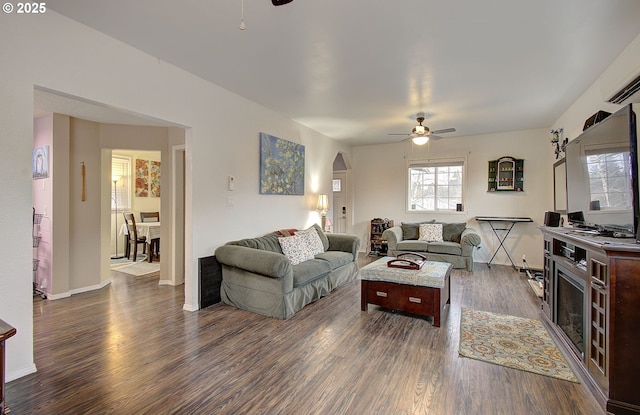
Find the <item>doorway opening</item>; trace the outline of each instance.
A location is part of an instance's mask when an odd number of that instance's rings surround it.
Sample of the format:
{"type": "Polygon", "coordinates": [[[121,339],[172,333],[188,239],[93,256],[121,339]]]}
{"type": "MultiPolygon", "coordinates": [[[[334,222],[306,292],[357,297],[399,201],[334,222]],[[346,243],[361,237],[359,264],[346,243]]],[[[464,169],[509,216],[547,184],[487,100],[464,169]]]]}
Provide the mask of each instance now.
{"type": "Polygon", "coordinates": [[[160,237],[162,232],[161,181],[163,173],[160,151],[150,151],[119,149],[112,150],[111,163],[112,190],[111,205],[111,239],[110,269],[134,276],[140,276],[159,272],[161,268],[160,245],[160,237]],[[133,215],[132,219],[127,220],[128,215],[133,215]]]}
{"type": "Polygon", "coordinates": [[[185,283],[185,190],[187,183],[184,173],[186,128],[178,125],[40,87],[34,87],[34,147],[49,146],[52,176],[33,184],[34,208],[45,217],[42,228],[43,240],[38,255],[42,257],[43,266],[37,276],[37,281],[53,300],[83,292],[102,288],[110,283],[110,259],[125,255],[125,240],[122,231],[125,210],[138,212],[145,211],[162,213],[162,266],[160,284],[178,285],[185,283]],[[149,189],[146,198],[137,198],[137,159],[147,160],[149,175],[146,183],[152,187],[154,179],[152,161],[164,167],[162,183],[164,188],[149,189]],[[129,189],[125,189],[121,173],[114,187],[111,161],[114,154],[131,158],[129,189]],[[177,184],[173,163],[174,158],[173,149],[182,146],[177,184]],[[125,204],[124,191],[130,196],[130,202],[125,204]],[[174,206],[180,206],[177,213],[173,212],[174,206]],[[175,236],[176,229],[181,233],[175,236]]]}
{"type": "Polygon", "coordinates": [[[343,153],[339,152],[334,159],[333,164],[332,197],[333,195],[332,226],[331,231],[337,233],[348,233],[353,222],[351,188],[349,181],[351,167],[347,156],[343,153]]]}

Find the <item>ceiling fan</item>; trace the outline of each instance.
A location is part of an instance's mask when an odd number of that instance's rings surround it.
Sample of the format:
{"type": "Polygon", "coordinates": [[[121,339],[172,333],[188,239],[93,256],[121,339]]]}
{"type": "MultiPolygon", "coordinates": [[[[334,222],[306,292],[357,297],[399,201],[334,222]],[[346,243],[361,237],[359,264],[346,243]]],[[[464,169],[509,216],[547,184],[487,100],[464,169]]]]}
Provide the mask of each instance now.
{"type": "MultiPolygon", "coordinates": [[[[437,140],[442,138],[442,137],[434,134],[441,134],[453,132],[457,130],[454,128],[449,128],[438,130],[432,131],[427,127],[422,125],[425,118],[423,113],[418,113],[416,119],[418,125],[413,128],[411,133],[404,141],[411,139],[416,145],[423,145],[427,143],[430,139],[437,140]]],[[[388,134],[391,135],[407,135],[405,134],[388,134]]]]}

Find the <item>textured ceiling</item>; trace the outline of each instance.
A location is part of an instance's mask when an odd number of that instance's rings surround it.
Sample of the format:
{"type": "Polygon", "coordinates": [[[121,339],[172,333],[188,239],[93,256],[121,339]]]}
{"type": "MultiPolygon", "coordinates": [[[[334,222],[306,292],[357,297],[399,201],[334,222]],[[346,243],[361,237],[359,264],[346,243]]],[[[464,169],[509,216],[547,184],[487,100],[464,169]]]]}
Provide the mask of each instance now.
{"type": "MultiPolygon", "coordinates": [[[[426,112],[425,124],[433,130],[455,127],[458,131],[445,136],[460,136],[549,127],[605,69],[640,32],[640,0],[483,0],[407,0],[385,1],[359,0],[298,0],[276,8],[267,0],[244,0],[245,30],[239,30],[242,0],[181,1],[135,0],[52,0],[47,7],[271,109],[338,140],[358,145],[399,141],[404,138],[387,134],[410,132],[417,112],[426,112]]],[[[97,106],[91,110],[96,113],[114,110],[97,106]]],[[[38,110],[50,110],[36,99],[38,110]]],[[[158,120],[143,120],[153,126],[158,120]]]]}

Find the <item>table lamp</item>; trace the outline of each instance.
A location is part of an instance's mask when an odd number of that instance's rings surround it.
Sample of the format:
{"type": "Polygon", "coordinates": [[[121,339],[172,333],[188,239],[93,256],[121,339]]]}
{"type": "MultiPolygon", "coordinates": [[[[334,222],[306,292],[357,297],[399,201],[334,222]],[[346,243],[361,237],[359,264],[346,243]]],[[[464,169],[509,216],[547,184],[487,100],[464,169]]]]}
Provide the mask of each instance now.
{"type": "Polygon", "coordinates": [[[324,232],[324,229],[325,231],[327,210],[329,209],[328,200],[328,195],[326,194],[319,194],[318,197],[317,206],[317,210],[321,211],[321,227],[324,232]]]}

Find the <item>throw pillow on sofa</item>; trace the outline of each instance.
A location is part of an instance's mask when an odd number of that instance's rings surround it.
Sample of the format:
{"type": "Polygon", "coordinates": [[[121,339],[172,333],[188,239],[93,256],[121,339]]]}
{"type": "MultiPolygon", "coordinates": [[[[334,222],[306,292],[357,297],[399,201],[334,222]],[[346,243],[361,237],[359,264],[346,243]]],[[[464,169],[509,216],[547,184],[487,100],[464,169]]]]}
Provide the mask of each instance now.
{"type": "Polygon", "coordinates": [[[443,226],[443,241],[449,241],[459,243],[461,242],[461,235],[463,231],[464,231],[466,227],[466,223],[444,223],[443,226]]]}
{"type": "Polygon", "coordinates": [[[423,241],[432,242],[439,242],[443,241],[443,224],[421,224],[419,228],[419,240],[423,241]]]}
{"type": "Polygon", "coordinates": [[[403,235],[402,236],[403,240],[418,240],[420,235],[419,232],[419,228],[421,224],[428,224],[435,223],[435,219],[432,220],[414,223],[408,223],[402,222],[401,225],[403,235]]]}
{"type": "Polygon", "coordinates": [[[278,239],[283,253],[290,261],[292,265],[298,264],[314,258],[314,255],[309,248],[309,246],[302,236],[295,234],[297,235],[286,237],[279,237],[278,239]]]}
{"type": "Polygon", "coordinates": [[[304,230],[297,231],[296,235],[298,235],[302,238],[303,242],[307,244],[309,251],[314,255],[320,254],[324,252],[324,247],[319,235],[317,231],[313,226],[309,228],[304,230]]]}

